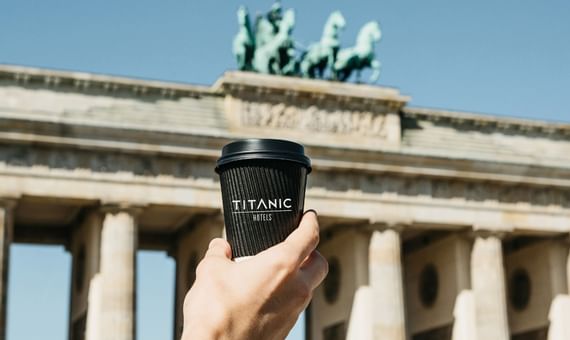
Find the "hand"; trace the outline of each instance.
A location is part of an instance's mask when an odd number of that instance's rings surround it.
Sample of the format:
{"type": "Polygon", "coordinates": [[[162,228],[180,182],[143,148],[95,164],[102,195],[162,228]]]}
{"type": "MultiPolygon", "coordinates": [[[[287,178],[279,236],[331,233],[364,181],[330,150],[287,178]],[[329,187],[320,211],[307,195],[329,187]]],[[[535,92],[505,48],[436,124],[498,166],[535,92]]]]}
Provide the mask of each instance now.
{"type": "Polygon", "coordinates": [[[182,340],[199,340],[222,339],[243,340],[248,339],[284,339],[293,327],[299,315],[309,304],[314,290],[324,279],[328,271],[328,264],[321,254],[315,250],[319,240],[319,230],[317,217],[313,210],[305,213],[299,226],[285,241],[266,250],[249,259],[237,263],[232,261],[230,245],[224,240],[219,238],[212,240],[204,258],[197,267],[195,283],[185,297],[184,306],[184,327],[182,340]]]}

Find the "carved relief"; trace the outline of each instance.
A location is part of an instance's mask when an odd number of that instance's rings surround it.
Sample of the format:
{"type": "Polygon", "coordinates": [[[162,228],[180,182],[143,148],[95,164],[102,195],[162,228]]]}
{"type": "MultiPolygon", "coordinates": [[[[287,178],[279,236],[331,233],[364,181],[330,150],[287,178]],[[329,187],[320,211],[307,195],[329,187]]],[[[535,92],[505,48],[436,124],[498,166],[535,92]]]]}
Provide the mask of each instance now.
{"type": "Polygon", "coordinates": [[[372,136],[385,138],[388,134],[385,114],[348,109],[340,109],[330,110],[320,106],[310,105],[306,107],[277,103],[242,101],[240,107],[239,118],[241,126],[258,127],[276,129],[286,129],[298,131],[309,131],[325,133],[342,134],[352,134],[362,136],[372,136]]]}

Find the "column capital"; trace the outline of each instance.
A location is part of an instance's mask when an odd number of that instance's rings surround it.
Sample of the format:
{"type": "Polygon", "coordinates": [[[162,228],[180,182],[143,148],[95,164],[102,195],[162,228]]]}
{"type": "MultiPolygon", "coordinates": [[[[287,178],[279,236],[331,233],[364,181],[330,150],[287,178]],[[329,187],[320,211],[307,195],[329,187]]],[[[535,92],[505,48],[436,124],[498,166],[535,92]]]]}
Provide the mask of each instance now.
{"type": "Polygon", "coordinates": [[[406,227],[410,225],[410,224],[401,223],[393,222],[374,222],[376,223],[371,223],[363,228],[371,232],[378,231],[383,232],[381,231],[392,230],[399,234],[401,234],[406,227]]]}
{"type": "Polygon", "coordinates": [[[129,203],[130,202],[102,202],[101,206],[99,207],[99,211],[105,214],[116,214],[121,212],[125,212],[135,217],[139,215],[144,211],[145,205],[129,203]]]}
{"type": "Polygon", "coordinates": [[[505,239],[508,234],[507,232],[492,231],[486,230],[479,230],[477,231],[472,231],[469,235],[471,239],[481,238],[485,239],[490,238],[496,238],[500,240],[501,240],[505,239]]]}
{"type": "Polygon", "coordinates": [[[471,233],[474,238],[479,237],[485,238],[492,237],[502,239],[506,237],[506,236],[514,231],[514,228],[511,226],[499,225],[501,226],[477,225],[473,225],[471,233]]]}
{"type": "Polygon", "coordinates": [[[16,207],[18,202],[18,198],[12,197],[0,197],[0,208],[3,208],[11,210],[15,208],[16,207]]]}
{"type": "Polygon", "coordinates": [[[373,225],[377,225],[386,227],[397,226],[407,226],[412,225],[414,221],[411,218],[398,216],[387,216],[379,217],[373,216],[368,219],[369,224],[373,225]]]}
{"type": "MultiPolygon", "coordinates": [[[[565,232],[557,236],[553,237],[553,239],[568,245],[570,245],[570,232],[565,232]]],[[[570,275],[570,272],[569,273],[570,275]]]]}

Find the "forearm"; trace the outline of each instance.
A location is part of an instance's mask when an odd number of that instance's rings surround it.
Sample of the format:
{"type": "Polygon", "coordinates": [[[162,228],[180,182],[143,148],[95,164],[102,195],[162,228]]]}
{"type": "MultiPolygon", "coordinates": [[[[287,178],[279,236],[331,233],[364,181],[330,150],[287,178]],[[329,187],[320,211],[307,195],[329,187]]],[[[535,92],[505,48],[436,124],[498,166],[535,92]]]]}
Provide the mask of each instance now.
{"type": "Polygon", "coordinates": [[[223,327],[217,326],[209,325],[205,322],[201,322],[192,322],[186,325],[185,325],[181,340],[222,340],[229,339],[227,335],[222,328],[223,327]]]}

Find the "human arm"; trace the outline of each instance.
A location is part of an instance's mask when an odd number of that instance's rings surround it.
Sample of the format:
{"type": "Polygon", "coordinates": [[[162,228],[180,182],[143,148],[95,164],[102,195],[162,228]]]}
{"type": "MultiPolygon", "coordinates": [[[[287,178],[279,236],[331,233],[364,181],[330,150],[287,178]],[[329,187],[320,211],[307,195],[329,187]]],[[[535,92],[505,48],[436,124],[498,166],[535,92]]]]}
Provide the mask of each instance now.
{"type": "Polygon", "coordinates": [[[235,263],[231,258],[231,250],[229,245],[224,239],[213,239],[204,258],[200,263],[196,272],[196,281],[186,296],[184,304],[184,328],[182,340],[244,339],[284,339],[294,325],[299,315],[309,303],[315,288],[322,282],[328,271],[327,261],[316,250],[319,239],[319,231],[317,218],[315,212],[309,211],[304,215],[298,228],[293,231],[285,241],[268,249],[245,261],[235,263]]]}

